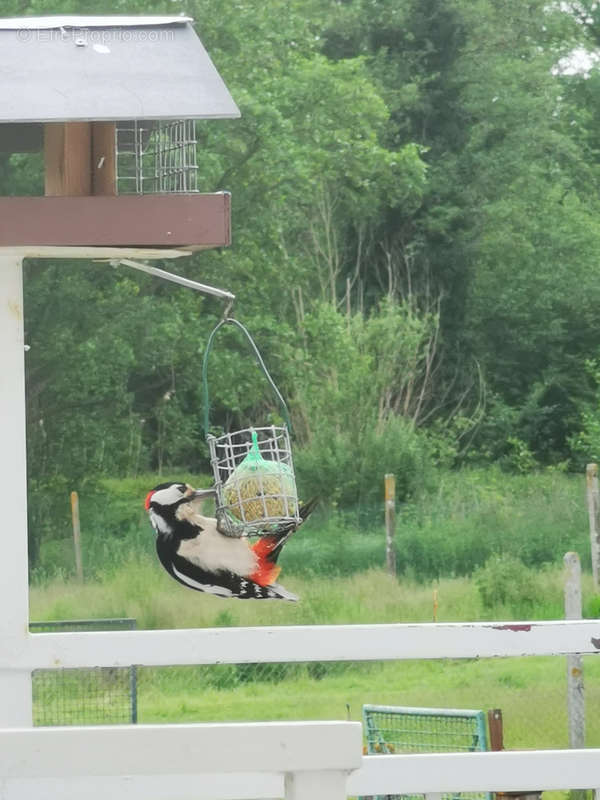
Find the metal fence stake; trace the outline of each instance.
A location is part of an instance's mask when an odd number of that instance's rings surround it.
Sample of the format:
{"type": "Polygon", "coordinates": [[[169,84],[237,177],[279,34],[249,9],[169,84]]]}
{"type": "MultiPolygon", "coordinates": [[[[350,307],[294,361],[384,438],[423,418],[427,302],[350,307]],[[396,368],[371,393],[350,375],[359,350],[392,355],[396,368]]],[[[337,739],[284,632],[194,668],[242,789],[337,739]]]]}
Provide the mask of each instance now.
{"type": "MultiPolygon", "coordinates": [[[[582,656],[578,654],[567,655],[567,700],[569,735],[569,747],[579,749],[584,747],[585,733],[585,706],[582,656]]],[[[578,553],[569,552],[564,555],[564,562],[566,569],[564,590],[565,606],[565,618],[569,620],[582,619],[581,568],[578,553]]]]}

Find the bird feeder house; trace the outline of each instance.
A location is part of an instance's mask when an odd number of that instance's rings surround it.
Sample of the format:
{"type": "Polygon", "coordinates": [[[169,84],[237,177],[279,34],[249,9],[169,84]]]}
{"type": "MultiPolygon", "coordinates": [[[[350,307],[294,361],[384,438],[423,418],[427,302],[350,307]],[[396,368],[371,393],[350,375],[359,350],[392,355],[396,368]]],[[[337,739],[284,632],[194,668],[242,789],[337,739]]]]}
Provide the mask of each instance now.
{"type": "Polygon", "coordinates": [[[0,19],[0,159],[12,153],[43,153],[44,196],[0,196],[0,248],[38,247],[73,248],[182,248],[190,250],[228,245],[230,241],[230,198],[227,192],[202,193],[202,167],[197,162],[196,121],[237,117],[240,113],[187,17],[58,17],[0,19]]]}

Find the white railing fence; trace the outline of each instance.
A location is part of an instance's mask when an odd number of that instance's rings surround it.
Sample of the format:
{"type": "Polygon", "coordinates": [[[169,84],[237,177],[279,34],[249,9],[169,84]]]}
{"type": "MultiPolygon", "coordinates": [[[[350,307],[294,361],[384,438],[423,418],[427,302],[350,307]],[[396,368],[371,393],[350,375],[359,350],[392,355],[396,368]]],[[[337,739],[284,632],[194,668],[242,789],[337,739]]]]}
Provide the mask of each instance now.
{"type": "Polygon", "coordinates": [[[444,792],[475,791],[520,791],[584,789],[600,784],[600,750],[524,751],[516,752],[361,756],[361,725],[353,722],[295,722],[289,723],[266,723],[78,728],[22,729],[0,730],[0,799],[5,800],[29,800],[37,796],[49,800],[126,800],[266,800],[284,797],[288,800],[344,800],[347,796],[421,793],[436,796],[444,792]]]}
{"type": "MultiPolygon", "coordinates": [[[[0,729],[0,800],[28,800],[32,797],[93,800],[107,797],[152,800],[251,800],[285,797],[289,800],[342,800],[345,796],[411,793],[438,794],[442,792],[597,788],[600,784],[600,750],[534,751],[489,753],[362,756],[362,732],[359,722],[309,722],[65,728],[32,728],[24,721],[30,699],[22,696],[33,669],[44,668],[145,665],[149,666],[253,662],[449,658],[598,653],[600,648],[600,621],[579,621],[328,626],[116,632],[15,634],[0,641],[0,695],[3,682],[19,722],[0,729]]],[[[0,711],[5,720],[13,713],[7,704],[0,711]]]]}
{"type": "Polygon", "coordinates": [[[323,661],[360,661],[406,659],[477,658],[504,656],[595,654],[600,653],[600,620],[403,624],[287,626],[270,627],[51,633],[27,634],[26,626],[11,638],[8,631],[0,643],[0,675],[23,670],[84,667],[155,666],[323,661]]]}

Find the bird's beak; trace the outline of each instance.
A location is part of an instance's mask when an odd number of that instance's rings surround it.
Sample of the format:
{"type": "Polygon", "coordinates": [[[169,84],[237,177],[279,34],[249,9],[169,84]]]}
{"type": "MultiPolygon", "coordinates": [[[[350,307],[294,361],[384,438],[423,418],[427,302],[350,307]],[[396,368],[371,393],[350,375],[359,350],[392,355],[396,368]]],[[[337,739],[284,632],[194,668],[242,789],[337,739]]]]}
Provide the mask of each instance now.
{"type": "Polygon", "coordinates": [[[190,497],[193,499],[210,499],[216,497],[216,490],[213,488],[209,489],[200,489],[194,490],[190,497]]]}

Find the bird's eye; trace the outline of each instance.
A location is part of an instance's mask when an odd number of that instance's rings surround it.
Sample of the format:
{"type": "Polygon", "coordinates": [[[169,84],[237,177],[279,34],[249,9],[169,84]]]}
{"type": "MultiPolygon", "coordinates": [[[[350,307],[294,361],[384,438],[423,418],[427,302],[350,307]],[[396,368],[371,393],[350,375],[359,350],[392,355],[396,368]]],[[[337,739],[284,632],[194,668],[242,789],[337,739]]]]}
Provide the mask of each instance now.
{"type": "Polygon", "coordinates": [[[185,484],[180,484],[178,487],[182,494],[185,494],[187,488],[185,484]]]}

